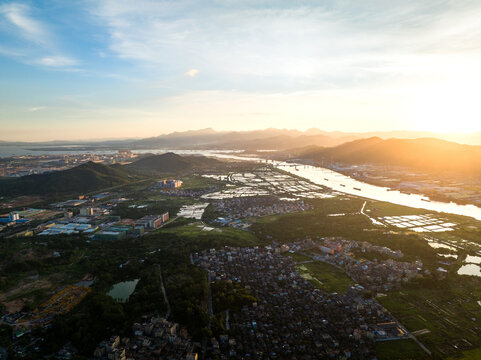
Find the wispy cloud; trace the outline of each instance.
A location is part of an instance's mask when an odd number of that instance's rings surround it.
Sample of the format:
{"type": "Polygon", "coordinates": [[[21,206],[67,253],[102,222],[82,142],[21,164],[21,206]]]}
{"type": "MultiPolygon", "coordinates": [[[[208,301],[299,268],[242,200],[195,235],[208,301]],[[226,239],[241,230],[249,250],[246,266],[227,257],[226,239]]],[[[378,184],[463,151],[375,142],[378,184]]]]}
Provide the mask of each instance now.
{"type": "Polygon", "coordinates": [[[92,12],[106,24],[109,33],[110,49],[121,58],[134,60],[143,65],[161,65],[166,71],[175,72],[188,65],[192,58],[209,74],[215,73],[224,80],[239,80],[239,76],[267,77],[270,84],[277,77],[279,82],[294,81],[302,86],[307,82],[344,84],[371,81],[388,76],[417,76],[420,71],[433,71],[426,64],[430,54],[452,55],[469,53],[479,55],[481,47],[481,28],[477,25],[481,10],[481,3],[474,1],[461,2],[415,1],[398,1],[388,2],[377,0],[362,2],[304,2],[300,5],[287,1],[270,2],[230,1],[228,7],[220,2],[210,2],[201,6],[190,0],[168,1],[140,0],[134,4],[123,0],[92,2],[92,12]]]}
{"type": "Polygon", "coordinates": [[[8,22],[16,27],[17,32],[22,36],[33,42],[44,44],[49,44],[49,33],[42,24],[29,16],[30,8],[24,4],[10,3],[12,4],[5,4],[0,6],[0,14],[2,14],[8,22]]]}
{"type": "Polygon", "coordinates": [[[190,77],[196,77],[198,75],[199,71],[198,69],[191,69],[187,71],[184,75],[190,77]]]}
{"type": "Polygon", "coordinates": [[[54,67],[60,67],[76,65],[77,61],[74,59],[69,57],[63,56],[48,56],[50,57],[45,57],[38,59],[38,63],[45,66],[54,67]]]}
{"type": "Polygon", "coordinates": [[[33,10],[29,5],[18,3],[9,3],[0,5],[0,19],[4,18],[0,27],[0,31],[7,32],[12,39],[17,38],[25,41],[14,41],[10,42],[9,46],[4,46],[3,51],[0,50],[2,54],[19,59],[26,63],[35,64],[51,67],[66,67],[74,65],[78,63],[76,60],[69,56],[64,55],[58,48],[55,34],[41,21],[37,19],[32,15],[33,10]]]}
{"type": "MultiPolygon", "coordinates": [[[[322,0],[210,0],[95,0],[69,1],[0,0],[0,55],[35,66],[34,75],[41,69],[76,71],[82,66],[82,74],[68,79],[51,71],[48,78],[41,77],[12,83],[12,91],[2,93],[0,117],[18,119],[24,116],[33,120],[41,119],[62,128],[71,123],[91,131],[84,121],[105,132],[122,130],[120,126],[114,126],[121,117],[128,125],[135,118],[141,125],[137,131],[170,131],[197,126],[199,121],[213,127],[322,127],[334,130],[366,130],[414,127],[428,117],[458,126],[464,117],[478,121],[481,115],[475,96],[481,92],[481,2],[477,0],[322,0]],[[49,91],[38,92],[39,78],[49,91]],[[18,100],[24,96],[21,109],[16,117],[18,100]],[[35,104],[50,104],[47,112],[35,104]],[[33,97],[38,101],[33,105],[28,99],[33,97]]],[[[9,72],[10,62],[4,61],[9,79],[15,79],[19,69],[9,72]]]]}
{"type": "Polygon", "coordinates": [[[30,112],[35,112],[47,109],[47,107],[45,106],[35,106],[37,107],[32,107],[27,110],[30,112]]]}

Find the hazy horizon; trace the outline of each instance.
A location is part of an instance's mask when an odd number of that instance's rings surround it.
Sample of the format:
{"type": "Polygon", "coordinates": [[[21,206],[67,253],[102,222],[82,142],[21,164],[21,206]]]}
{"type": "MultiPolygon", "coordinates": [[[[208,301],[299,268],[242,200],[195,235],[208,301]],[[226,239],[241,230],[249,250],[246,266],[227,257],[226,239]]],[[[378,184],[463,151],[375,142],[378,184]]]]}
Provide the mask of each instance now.
{"type": "Polygon", "coordinates": [[[481,132],[449,132],[421,131],[401,129],[397,129],[385,131],[368,131],[362,132],[342,131],[338,130],[328,131],[317,128],[302,129],[290,128],[277,128],[272,127],[268,128],[256,128],[244,130],[230,129],[224,130],[220,130],[213,128],[209,128],[187,129],[183,131],[175,131],[156,134],[152,134],[147,137],[109,137],[69,138],[56,138],[37,140],[6,140],[0,137],[0,143],[48,143],[63,142],[72,143],[76,142],[81,143],[98,142],[139,140],[158,137],[180,134],[210,132],[218,134],[228,133],[257,132],[273,131],[274,132],[297,132],[301,135],[305,135],[312,136],[320,134],[334,138],[340,138],[354,136],[360,138],[375,137],[388,138],[392,137],[405,138],[412,138],[410,139],[430,137],[464,144],[475,145],[481,145],[481,132]]]}

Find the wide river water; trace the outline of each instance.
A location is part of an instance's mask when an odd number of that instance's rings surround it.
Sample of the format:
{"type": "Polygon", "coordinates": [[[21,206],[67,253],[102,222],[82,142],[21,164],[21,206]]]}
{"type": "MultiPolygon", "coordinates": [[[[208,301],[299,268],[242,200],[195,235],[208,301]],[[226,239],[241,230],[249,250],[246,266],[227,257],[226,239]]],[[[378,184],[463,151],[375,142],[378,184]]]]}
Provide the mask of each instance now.
{"type": "Polygon", "coordinates": [[[312,166],[305,166],[300,164],[296,167],[284,163],[279,165],[278,168],[307,179],[317,184],[323,185],[337,191],[360,196],[371,199],[383,201],[406,206],[453,214],[469,216],[481,221],[481,208],[474,205],[461,205],[452,203],[433,201],[429,200],[426,196],[415,194],[408,194],[386,188],[365,183],[328,169],[312,166]]]}
{"type": "Polygon", "coordinates": [[[240,156],[232,153],[225,153],[216,155],[220,158],[224,158],[244,160],[251,160],[272,163],[278,168],[292,174],[306,179],[316,184],[322,185],[339,192],[355,195],[371,199],[417,208],[444,213],[454,214],[472,217],[481,221],[481,208],[474,205],[461,205],[451,202],[449,203],[445,202],[433,201],[425,196],[416,194],[408,194],[388,188],[373,185],[362,182],[332,170],[320,167],[300,164],[266,160],[267,159],[240,156]]]}
{"type": "MultiPolygon", "coordinates": [[[[195,154],[226,159],[244,160],[264,162],[268,162],[273,164],[280,169],[304,178],[314,183],[328,187],[336,191],[372,199],[416,208],[420,208],[435,211],[472,217],[481,221],[481,208],[474,205],[458,205],[460,204],[432,201],[425,196],[414,194],[407,194],[387,188],[373,185],[362,182],[329,169],[307,165],[266,160],[259,157],[253,157],[239,156],[242,151],[232,150],[186,150],[148,149],[146,150],[132,150],[136,153],[164,153],[170,151],[183,155],[191,155],[195,154]]],[[[105,154],[110,154],[118,152],[113,150],[83,151],[35,151],[19,147],[6,147],[0,146],[0,157],[16,155],[67,154],[80,154],[84,153],[105,154]]]]}

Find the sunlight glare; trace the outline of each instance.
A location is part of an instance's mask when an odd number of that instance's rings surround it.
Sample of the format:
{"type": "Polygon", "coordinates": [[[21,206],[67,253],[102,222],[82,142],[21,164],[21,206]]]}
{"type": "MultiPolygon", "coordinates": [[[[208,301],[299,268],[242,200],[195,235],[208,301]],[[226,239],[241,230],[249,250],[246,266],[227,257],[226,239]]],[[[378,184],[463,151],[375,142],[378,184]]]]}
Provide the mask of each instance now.
{"type": "Polygon", "coordinates": [[[463,82],[455,81],[448,83],[438,83],[422,86],[415,89],[411,95],[412,100],[411,107],[411,117],[415,124],[417,130],[451,133],[463,133],[481,131],[481,102],[479,102],[480,85],[472,82],[463,82]]]}

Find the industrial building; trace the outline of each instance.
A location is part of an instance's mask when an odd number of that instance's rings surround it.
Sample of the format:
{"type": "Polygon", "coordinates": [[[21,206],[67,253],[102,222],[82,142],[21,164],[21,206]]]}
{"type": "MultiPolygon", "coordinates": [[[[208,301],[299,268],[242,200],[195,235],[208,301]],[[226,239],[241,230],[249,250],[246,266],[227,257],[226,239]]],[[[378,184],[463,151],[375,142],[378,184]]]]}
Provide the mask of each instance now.
{"type": "Polygon", "coordinates": [[[136,228],[140,226],[144,227],[146,229],[153,229],[157,228],[164,223],[169,220],[169,213],[167,212],[161,215],[149,215],[142,217],[142,218],[135,221],[135,226],[136,228]]]}

